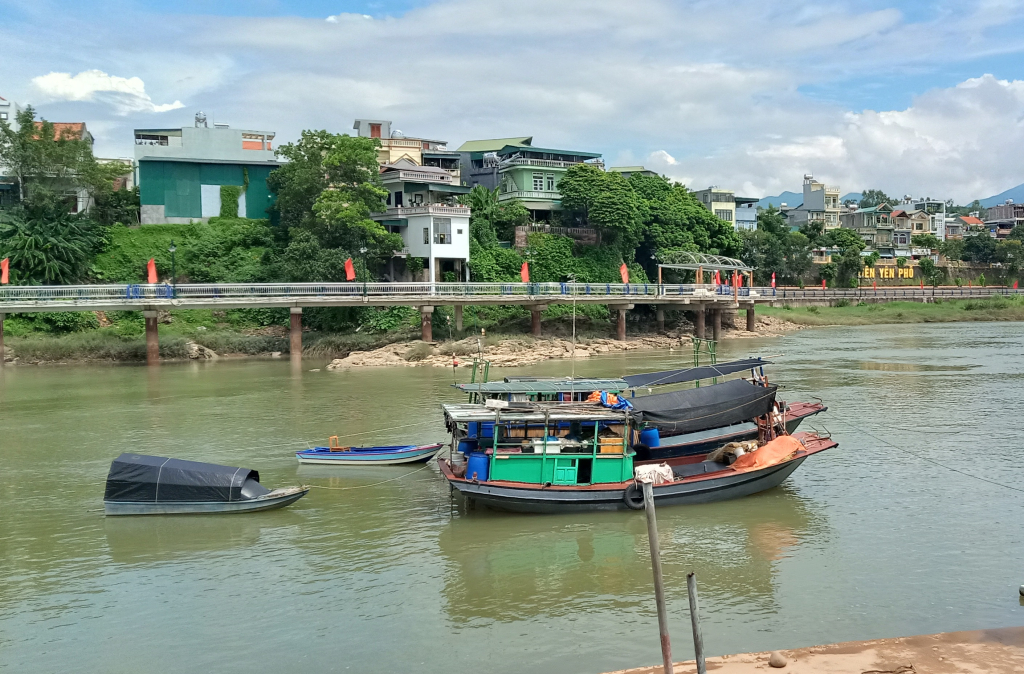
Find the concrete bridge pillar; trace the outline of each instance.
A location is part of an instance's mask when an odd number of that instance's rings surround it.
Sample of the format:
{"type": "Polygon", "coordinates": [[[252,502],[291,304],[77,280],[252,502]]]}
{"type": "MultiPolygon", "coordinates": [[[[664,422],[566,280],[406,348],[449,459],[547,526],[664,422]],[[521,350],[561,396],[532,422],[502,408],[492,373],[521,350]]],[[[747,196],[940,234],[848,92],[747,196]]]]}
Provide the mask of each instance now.
{"type": "Polygon", "coordinates": [[[660,306],[656,308],[656,315],[657,329],[660,333],[665,331],[665,310],[660,306]]]}
{"type": "Polygon", "coordinates": [[[722,309],[717,308],[712,310],[712,339],[717,342],[720,339],[722,326],[722,309]]]}
{"type": "Polygon", "coordinates": [[[541,328],[541,314],[547,307],[547,305],[534,305],[529,307],[531,312],[531,334],[536,337],[540,337],[542,333],[541,328]]]}
{"type": "Polygon", "coordinates": [[[434,310],[434,306],[420,306],[419,310],[421,314],[421,339],[425,342],[432,342],[432,314],[434,310]]]}
{"type": "Polygon", "coordinates": [[[455,305],[454,308],[455,328],[457,332],[462,332],[463,328],[463,305],[455,305]]]}
{"type": "Polygon", "coordinates": [[[155,310],[143,310],[145,325],[146,347],[147,365],[155,365],[159,364],[159,354],[158,325],[157,320],[158,312],[155,310]]]}
{"type": "Polygon", "coordinates": [[[748,332],[752,332],[756,331],[756,326],[755,307],[753,304],[746,308],[746,329],[748,332]]]}
{"type": "Polygon", "coordinates": [[[625,341],[626,337],[626,312],[635,306],[631,304],[623,304],[621,305],[609,305],[609,310],[613,311],[617,311],[617,324],[616,339],[620,341],[625,341]]]}
{"type": "Polygon", "coordinates": [[[705,338],[705,309],[703,305],[698,305],[695,311],[694,322],[694,337],[701,339],[705,338]]]}
{"type": "Polygon", "coordinates": [[[297,358],[301,359],[302,351],[302,307],[290,307],[290,323],[289,346],[290,354],[293,359],[297,358]]]}

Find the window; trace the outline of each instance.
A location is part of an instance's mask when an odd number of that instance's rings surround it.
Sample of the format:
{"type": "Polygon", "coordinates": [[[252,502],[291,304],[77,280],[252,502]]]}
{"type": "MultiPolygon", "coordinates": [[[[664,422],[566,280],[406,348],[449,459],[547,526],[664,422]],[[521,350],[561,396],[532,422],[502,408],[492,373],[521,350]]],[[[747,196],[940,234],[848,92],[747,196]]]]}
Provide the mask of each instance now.
{"type": "Polygon", "coordinates": [[[394,194],[394,203],[395,207],[403,207],[403,193],[400,191],[395,191],[394,194]]]}
{"type": "Polygon", "coordinates": [[[728,209],[714,209],[715,216],[722,220],[729,222],[733,222],[733,214],[732,210],[728,209]]]}
{"type": "Polygon", "coordinates": [[[370,124],[370,138],[381,138],[381,124],[370,124]]]}
{"type": "Polygon", "coordinates": [[[539,173],[533,173],[533,191],[544,191],[544,185],[543,174],[539,173]]]}
{"type": "Polygon", "coordinates": [[[386,205],[391,207],[392,203],[392,196],[390,192],[389,192],[387,197],[386,200],[386,205]]]}
{"type": "Polygon", "coordinates": [[[546,185],[547,191],[555,191],[555,180],[553,174],[546,174],[546,185]]]}
{"type": "Polygon", "coordinates": [[[0,120],[7,120],[8,118],[8,113],[4,112],[0,112],[0,120]]]}
{"type": "Polygon", "coordinates": [[[456,230],[458,235],[462,235],[463,234],[463,230],[464,229],[460,228],[456,230]]]}
{"type": "Polygon", "coordinates": [[[451,243],[451,218],[433,218],[434,238],[434,244],[447,244],[451,243]]]}
{"type": "Polygon", "coordinates": [[[423,243],[428,246],[430,242],[430,232],[428,227],[423,227],[423,243]]]}

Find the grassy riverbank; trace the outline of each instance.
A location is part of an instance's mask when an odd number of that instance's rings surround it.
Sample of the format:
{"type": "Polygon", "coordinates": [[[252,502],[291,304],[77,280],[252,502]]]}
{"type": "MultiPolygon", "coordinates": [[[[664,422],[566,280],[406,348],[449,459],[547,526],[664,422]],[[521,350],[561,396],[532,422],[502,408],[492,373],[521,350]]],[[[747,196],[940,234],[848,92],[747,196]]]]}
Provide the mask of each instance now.
{"type": "Polygon", "coordinates": [[[851,325],[976,321],[1024,321],[1024,301],[1016,297],[1009,298],[997,297],[982,299],[946,300],[936,297],[934,303],[898,302],[879,304],[853,303],[844,306],[822,307],[790,307],[758,308],[758,313],[775,317],[806,326],[851,325]]]}

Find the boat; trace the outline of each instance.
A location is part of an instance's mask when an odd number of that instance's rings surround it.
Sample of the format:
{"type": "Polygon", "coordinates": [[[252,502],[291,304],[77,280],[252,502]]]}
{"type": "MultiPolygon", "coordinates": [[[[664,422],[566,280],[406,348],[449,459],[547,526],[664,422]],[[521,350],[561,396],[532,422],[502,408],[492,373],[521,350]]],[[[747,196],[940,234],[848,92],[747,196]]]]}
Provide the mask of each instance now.
{"type": "MultiPolygon", "coordinates": [[[[497,409],[479,405],[444,405],[445,419],[451,429],[471,422],[490,429],[489,445],[468,453],[465,463],[455,463],[452,458],[438,460],[441,473],[453,488],[474,502],[504,511],[545,513],[635,509],[643,506],[635,476],[635,453],[627,442],[636,422],[630,411],[610,409],[594,404],[562,404],[535,405],[530,409],[511,408],[497,409]]],[[[810,456],[837,445],[832,439],[808,433],[779,436],[731,464],[704,456],[676,458],[670,468],[672,480],[654,486],[655,503],[667,505],[706,503],[750,495],[778,486],[810,456]]]]}
{"type": "Polygon", "coordinates": [[[348,465],[392,465],[425,462],[434,457],[442,449],[443,443],[437,443],[422,445],[407,445],[360,447],[343,447],[339,445],[337,436],[331,436],[328,446],[297,451],[296,456],[299,464],[348,465]]]}
{"type": "Polygon", "coordinates": [[[270,490],[259,483],[259,472],[250,469],[139,454],[124,453],[112,462],[105,486],[104,507],[105,515],[197,514],[250,512],[274,509],[289,505],[308,493],[309,486],[296,486],[270,490]]]}

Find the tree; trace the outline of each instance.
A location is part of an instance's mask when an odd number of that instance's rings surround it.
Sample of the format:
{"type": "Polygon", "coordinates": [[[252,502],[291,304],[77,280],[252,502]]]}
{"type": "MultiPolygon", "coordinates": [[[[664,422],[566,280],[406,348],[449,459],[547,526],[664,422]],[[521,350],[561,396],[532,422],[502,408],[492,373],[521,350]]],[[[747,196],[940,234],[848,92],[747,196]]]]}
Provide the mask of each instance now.
{"type": "Polygon", "coordinates": [[[25,284],[68,284],[82,281],[88,272],[88,264],[100,245],[102,238],[96,223],[82,215],[70,214],[65,200],[43,188],[31,189],[21,205],[0,214],[0,258],[10,258],[10,269],[13,282],[25,284]]]}
{"type": "Polygon", "coordinates": [[[1013,240],[1024,241],[1024,224],[1016,224],[1012,229],[1007,238],[1013,240]]]}
{"type": "Polygon", "coordinates": [[[918,262],[919,268],[923,275],[925,281],[934,287],[939,285],[945,274],[944,270],[936,265],[934,261],[929,257],[923,257],[918,262]]]}
{"type": "Polygon", "coordinates": [[[825,245],[837,248],[839,253],[832,255],[836,268],[836,280],[840,286],[846,286],[859,272],[863,263],[860,253],[866,245],[862,238],[853,230],[845,228],[837,228],[827,232],[823,239],[825,245]]]}
{"type": "MultiPolygon", "coordinates": [[[[813,220],[807,222],[800,226],[800,232],[807,237],[812,246],[818,244],[824,236],[826,231],[825,226],[825,222],[821,220],[813,220]]],[[[770,210],[774,207],[770,207],[770,210]]]]}
{"type": "Polygon", "coordinates": [[[896,263],[898,268],[904,268],[908,262],[908,258],[902,256],[896,257],[896,263]]]}
{"type": "Polygon", "coordinates": [[[911,242],[914,247],[922,248],[926,248],[930,250],[938,250],[940,247],[942,242],[933,234],[929,233],[923,234],[916,234],[912,236],[911,242]]]}
{"type": "Polygon", "coordinates": [[[884,203],[891,205],[897,202],[886,195],[883,191],[875,189],[868,189],[863,192],[859,205],[862,208],[866,208],[878,206],[884,203]]]}
{"type": "Polygon", "coordinates": [[[640,241],[640,219],[637,198],[629,182],[618,173],[609,173],[606,178],[599,193],[595,196],[589,208],[589,223],[598,230],[602,242],[617,247],[624,259],[632,259],[636,248],[640,241]]]}
{"type": "Polygon", "coordinates": [[[995,254],[997,245],[996,240],[986,235],[978,235],[965,238],[963,248],[962,259],[966,261],[984,264],[995,261],[995,254]]]}
{"type": "Polygon", "coordinates": [[[1022,250],[1022,241],[1015,239],[1008,239],[998,242],[994,254],[995,260],[1002,265],[1004,282],[1008,283],[1010,279],[1015,278],[1019,276],[1022,265],[1024,265],[1024,250],[1022,250]]]}
{"type": "Polygon", "coordinates": [[[605,186],[610,176],[615,175],[620,178],[620,174],[609,174],[590,164],[580,163],[569,168],[558,183],[558,190],[561,196],[561,203],[564,210],[576,218],[582,226],[589,226],[590,211],[599,195],[605,190],[605,186]]]}
{"type": "Polygon", "coordinates": [[[878,251],[873,251],[868,255],[863,257],[863,261],[865,266],[869,268],[873,268],[877,263],[881,257],[878,251]]]}
{"type": "Polygon", "coordinates": [[[949,239],[940,243],[939,250],[942,255],[949,260],[958,261],[963,259],[964,249],[964,241],[961,239],[949,239]]]}

